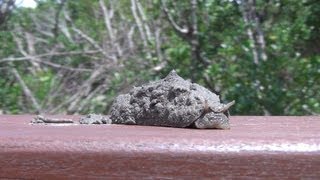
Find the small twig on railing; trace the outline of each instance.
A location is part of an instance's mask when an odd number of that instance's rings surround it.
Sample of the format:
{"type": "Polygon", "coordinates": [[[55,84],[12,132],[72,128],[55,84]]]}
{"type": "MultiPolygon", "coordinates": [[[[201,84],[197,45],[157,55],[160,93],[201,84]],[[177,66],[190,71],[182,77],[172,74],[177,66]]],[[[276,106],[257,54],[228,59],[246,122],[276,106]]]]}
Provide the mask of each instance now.
{"type": "Polygon", "coordinates": [[[45,123],[74,123],[74,121],[70,119],[60,119],[50,118],[39,115],[35,117],[31,122],[32,124],[45,123]]]}

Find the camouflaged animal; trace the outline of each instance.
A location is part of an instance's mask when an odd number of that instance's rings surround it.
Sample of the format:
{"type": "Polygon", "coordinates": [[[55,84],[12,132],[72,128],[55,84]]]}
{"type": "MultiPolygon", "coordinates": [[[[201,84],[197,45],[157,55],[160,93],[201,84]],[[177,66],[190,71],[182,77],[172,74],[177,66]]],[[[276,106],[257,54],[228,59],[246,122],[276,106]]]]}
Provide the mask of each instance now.
{"type": "Polygon", "coordinates": [[[195,83],[192,83],[182,78],[173,70],[163,79],[146,84],[138,87],[134,87],[128,94],[119,95],[115,100],[111,108],[111,116],[112,124],[127,124],[153,126],[160,126],[184,128],[189,127],[205,129],[203,128],[230,129],[228,110],[234,103],[234,101],[227,104],[222,104],[218,95],[213,93],[207,89],[195,83]]]}

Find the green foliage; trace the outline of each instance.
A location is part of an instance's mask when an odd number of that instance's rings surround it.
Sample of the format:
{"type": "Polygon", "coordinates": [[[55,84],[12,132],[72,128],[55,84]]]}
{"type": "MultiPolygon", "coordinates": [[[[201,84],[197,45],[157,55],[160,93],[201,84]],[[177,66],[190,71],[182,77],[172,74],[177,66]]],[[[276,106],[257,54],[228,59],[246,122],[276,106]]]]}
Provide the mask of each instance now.
{"type": "MultiPolygon", "coordinates": [[[[320,114],[319,101],[320,97],[318,92],[320,88],[318,84],[320,75],[319,48],[314,47],[313,39],[318,39],[319,37],[319,29],[317,24],[318,20],[314,15],[320,12],[319,6],[308,1],[282,1],[274,4],[261,1],[257,1],[257,9],[265,14],[261,17],[262,28],[265,33],[265,39],[267,43],[267,47],[266,51],[269,57],[266,62],[262,62],[257,65],[253,63],[253,58],[251,50],[252,45],[247,36],[239,5],[226,1],[200,1],[199,21],[201,46],[204,54],[211,59],[211,64],[199,71],[196,80],[201,83],[220,93],[223,100],[236,100],[236,104],[231,110],[233,114],[242,114],[246,115],[250,114],[261,115],[265,114],[280,115],[293,115],[316,114],[320,114]],[[314,50],[319,49],[315,56],[303,56],[309,53],[310,49],[314,50]],[[204,80],[209,78],[210,82],[204,80]]],[[[168,53],[170,60],[170,67],[176,68],[182,72],[188,72],[188,68],[190,59],[190,50],[186,43],[182,43],[174,38],[169,44],[175,43],[175,46],[171,46],[167,50],[174,53],[168,53]],[[186,58],[186,63],[182,63],[181,57],[186,58]]],[[[190,77],[189,73],[182,73],[184,77],[190,77]]]]}
{"type": "Polygon", "coordinates": [[[49,97],[46,97],[50,95],[49,93],[50,91],[53,87],[55,85],[54,82],[53,77],[54,79],[54,74],[50,71],[39,71],[35,76],[38,78],[34,78],[34,75],[27,74],[26,76],[23,76],[23,79],[28,87],[31,87],[32,92],[34,92],[35,97],[41,101],[49,97]]]}
{"type": "Polygon", "coordinates": [[[21,112],[21,108],[19,103],[21,99],[22,94],[22,90],[18,83],[11,82],[4,80],[6,79],[0,78],[0,103],[0,110],[4,112],[2,113],[17,113],[21,112]]]}

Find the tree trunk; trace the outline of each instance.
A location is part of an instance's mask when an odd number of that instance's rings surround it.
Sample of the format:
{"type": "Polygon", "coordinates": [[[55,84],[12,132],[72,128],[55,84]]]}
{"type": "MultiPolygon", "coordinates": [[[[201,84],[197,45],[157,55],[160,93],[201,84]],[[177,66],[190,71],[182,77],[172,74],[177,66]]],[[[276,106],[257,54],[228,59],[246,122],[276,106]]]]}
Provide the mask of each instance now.
{"type": "Polygon", "coordinates": [[[263,31],[258,16],[256,8],[256,1],[254,0],[242,0],[241,5],[241,9],[243,17],[247,30],[247,34],[249,39],[251,43],[251,46],[250,44],[252,50],[253,60],[255,64],[259,64],[260,60],[266,61],[267,59],[267,55],[265,49],[265,40],[263,31]]]}

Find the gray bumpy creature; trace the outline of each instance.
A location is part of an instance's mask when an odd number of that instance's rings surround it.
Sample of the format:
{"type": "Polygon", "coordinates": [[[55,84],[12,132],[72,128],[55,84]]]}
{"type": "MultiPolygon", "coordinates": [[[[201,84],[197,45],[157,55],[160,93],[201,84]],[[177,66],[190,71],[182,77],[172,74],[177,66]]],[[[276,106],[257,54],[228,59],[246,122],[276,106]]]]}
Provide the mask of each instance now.
{"type": "Polygon", "coordinates": [[[203,128],[230,129],[228,114],[228,109],[235,103],[233,101],[227,104],[220,103],[219,96],[211,92],[207,89],[195,83],[192,83],[183,79],[173,70],[163,79],[143,85],[138,87],[134,87],[128,94],[119,95],[115,100],[111,108],[111,116],[112,124],[127,124],[138,125],[157,126],[178,127],[180,128],[189,127],[205,129],[203,128]]]}

